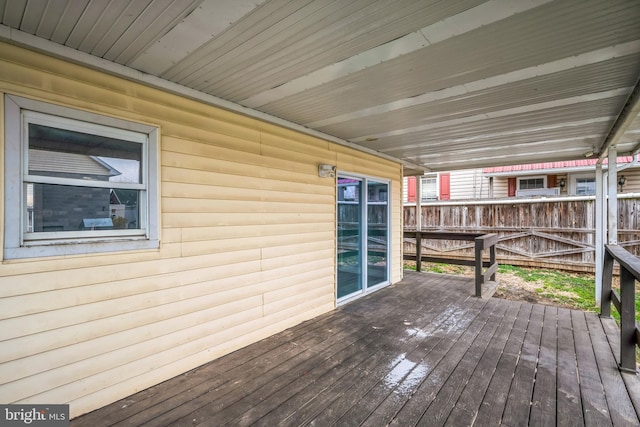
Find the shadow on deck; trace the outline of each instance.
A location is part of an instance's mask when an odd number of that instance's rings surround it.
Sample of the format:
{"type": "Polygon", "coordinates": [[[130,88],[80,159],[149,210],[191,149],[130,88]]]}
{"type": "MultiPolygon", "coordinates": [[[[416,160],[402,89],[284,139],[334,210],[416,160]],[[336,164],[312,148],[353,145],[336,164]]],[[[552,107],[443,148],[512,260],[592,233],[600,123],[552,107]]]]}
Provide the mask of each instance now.
{"type": "Polygon", "coordinates": [[[619,373],[612,348],[617,349],[618,330],[612,320],[601,321],[596,314],[494,298],[482,299],[473,297],[473,279],[425,273],[406,272],[403,281],[167,381],[72,421],[72,426],[261,425],[390,425],[510,426],[533,425],[639,425],[640,382],[635,375],[619,373]]]}

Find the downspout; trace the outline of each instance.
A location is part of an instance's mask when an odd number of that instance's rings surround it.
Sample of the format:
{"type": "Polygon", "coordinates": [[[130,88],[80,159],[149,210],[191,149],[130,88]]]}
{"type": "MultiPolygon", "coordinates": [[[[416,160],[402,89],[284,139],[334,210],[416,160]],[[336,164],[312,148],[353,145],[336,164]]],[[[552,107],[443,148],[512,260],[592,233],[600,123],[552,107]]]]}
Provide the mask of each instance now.
{"type": "Polygon", "coordinates": [[[617,150],[616,146],[610,146],[608,149],[608,162],[609,164],[607,178],[608,176],[608,211],[607,215],[608,225],[608,244],[617,244],[617,215],[618,211],[617,206],[617,170],[616,166],[617,158],[617,150]]]}

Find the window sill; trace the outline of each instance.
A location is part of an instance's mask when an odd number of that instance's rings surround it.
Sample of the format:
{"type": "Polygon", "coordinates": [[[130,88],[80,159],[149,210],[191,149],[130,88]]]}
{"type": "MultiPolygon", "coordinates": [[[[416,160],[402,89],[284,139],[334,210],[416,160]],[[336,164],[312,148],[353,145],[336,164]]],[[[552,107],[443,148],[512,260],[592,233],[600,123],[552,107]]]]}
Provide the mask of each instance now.
{"type": "Polygon", "coordinates": [[[59,244],[36,245],[14,248],[4,248],[4,259],[7,260],[33,258],[76,255],[93,254],[139,250],[154,249],[159,249],[159,240],[138,239],[140,240],[128,240],[83,242],[59,244]]]}

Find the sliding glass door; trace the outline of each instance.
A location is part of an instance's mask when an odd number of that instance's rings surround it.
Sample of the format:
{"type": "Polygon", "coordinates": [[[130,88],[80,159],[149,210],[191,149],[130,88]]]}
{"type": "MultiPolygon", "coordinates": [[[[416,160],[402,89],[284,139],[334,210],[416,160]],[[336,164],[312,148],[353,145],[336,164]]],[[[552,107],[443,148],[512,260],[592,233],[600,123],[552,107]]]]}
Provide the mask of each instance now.
{"type": "Polygon", "coordinates": [[[373,287],[388,282],[388,236],[389,232],[388,225],[388,183],[368,181],[367,202],[367,287],[373,287]]]}
{"type": "Polygon", "coordinates": [[[388,255],[389,251],[389,208],[388,203],[389,183],[363,178],[340,175],[337,181],[338,188],[337,213],[337,297],[339,301],[367,292],[371,288],[388,283],[389,279],[388,255]]]}
{"type": "Polygon", "coordinates": [[[337,295],[338,299],[361,292],[363,288],[362,272],[363,268],[362,257],[363,242],[361,238],[362,234],[362,180],[344,177],[338,177],[338,210],[337,257],[338,262],[337,271],[337,295]]]}

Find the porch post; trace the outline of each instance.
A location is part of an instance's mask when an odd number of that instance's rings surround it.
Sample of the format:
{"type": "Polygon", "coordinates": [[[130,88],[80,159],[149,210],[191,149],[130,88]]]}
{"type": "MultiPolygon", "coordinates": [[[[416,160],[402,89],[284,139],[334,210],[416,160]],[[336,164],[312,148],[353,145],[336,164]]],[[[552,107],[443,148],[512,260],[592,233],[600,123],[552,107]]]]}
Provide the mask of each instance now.
{"type": "Polygon", "coordinates": [[[596,304],[600,306],[602,295],[602,278],[604,258],[604,247],[606,235],[604,216],[604,212],[605,208],[604,203],[604,184],[602,163],[598,162],[596,165],[595,176],[596,193],[595,202],[595,286],[596,284],[595,293],[596,304]]]}
{"type": "Polygon", "coordinates": [[[421,206],[422,184],[421,175],[416,175],[416,211],[415,215],[416,221],[416,230],[419,231],[421,230],[421,219],[422,217],[421,206]]]}
{"type": "Polygon", "coordinates": [[[422,213],[421,206],[422,184],[421,176],[419,174],[416,178],[416,215],[415,213],[416,222],[416,271],[421,273],[422,253],[422,240],[420,232],[422,228],[422,213]]]}
{"type": "Polygon", "coordinates": [[[611,146],[608,151],[608,207],[607,211],[608,227],[608,244],[617,244],[617,146],[611,146]]]}

